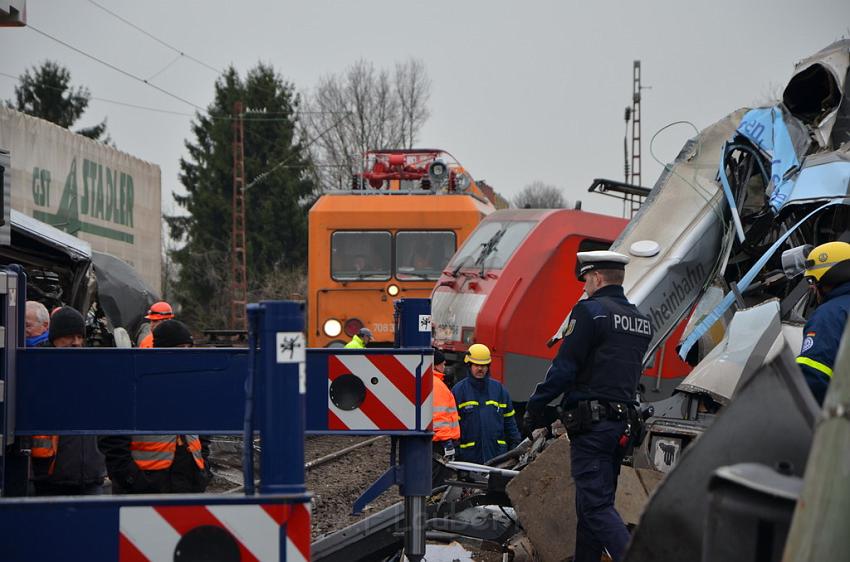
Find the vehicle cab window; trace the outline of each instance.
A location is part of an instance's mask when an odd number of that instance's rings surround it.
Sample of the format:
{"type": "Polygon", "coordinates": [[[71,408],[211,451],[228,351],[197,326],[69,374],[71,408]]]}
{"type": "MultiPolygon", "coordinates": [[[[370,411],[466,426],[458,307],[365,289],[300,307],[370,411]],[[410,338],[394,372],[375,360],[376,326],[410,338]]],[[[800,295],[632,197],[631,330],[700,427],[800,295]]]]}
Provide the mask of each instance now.
{"type": "Polygon", "coordinates": [[[451,231],[403,231],[396,234],[396,277],[400,280],[438,280],[443,269],[455,251],[456,240],[455,233],[451,231]]]}
{"type": "Polygon", "coordinates": [[[391,275],[390,263],[391,259],[392,236],[390,232],[384,231],[339,231],[332,234],[331,245],[331,275],[334,280],[343,281],[384,281],[389,279],[391,275]]]}
{"type": "Polygon", "coordinates": [[[449,265],[451,269],[469,268],[502,269],[516,250],[523,240],[537,223],[533,221],[510,221],[500,222],[494,221],[481,224],[467,240],[449,265]]]}

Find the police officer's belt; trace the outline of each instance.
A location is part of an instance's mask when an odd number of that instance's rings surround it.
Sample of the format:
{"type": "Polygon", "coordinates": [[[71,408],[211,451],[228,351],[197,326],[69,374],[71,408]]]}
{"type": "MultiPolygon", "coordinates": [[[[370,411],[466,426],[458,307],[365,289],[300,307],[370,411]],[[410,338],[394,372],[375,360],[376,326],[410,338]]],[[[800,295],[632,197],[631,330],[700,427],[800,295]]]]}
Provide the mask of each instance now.
{"type": "Polygon", "coordinates": [[[589,430],[590,426],[603,420],[628,421],[637,420],[637,411],[634,405],[616,402],[607,402],[595,400],[581,400],[572,408],[564,410],[561,415],[561,420],[568,432],[573,433],[579,433],[589,430]]]}
{"type": "Polygon", "coordinates": [[[630,410],[635,410],[634,406],[627,404],[616,402],[611,402],[589,401],[592,416],[595,412],[599,412],[593,418],[604,419],[619,421],[624,421],[628,419],[630,410]]]}

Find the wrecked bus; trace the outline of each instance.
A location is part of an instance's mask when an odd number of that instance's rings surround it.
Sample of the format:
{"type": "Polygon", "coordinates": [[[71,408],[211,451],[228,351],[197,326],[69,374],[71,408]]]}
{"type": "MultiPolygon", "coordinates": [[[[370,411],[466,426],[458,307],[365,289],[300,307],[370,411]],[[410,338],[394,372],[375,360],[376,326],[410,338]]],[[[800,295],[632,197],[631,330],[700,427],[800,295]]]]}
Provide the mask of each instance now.
{"type": "MultiPolygon", "coordinates": [[[[576,210],[513,209],[494,212],[485,219],[450,261],[432,294],[432,328],[434,345],[446,354],[450,373],[463,367],[463,356],[471,343],[484,343],[491,349],[493,360],[491,371],[494,377],[504,383],[515,402],[523,402],[543,378],[558,348],[546,344],[559,324],[565,311],[569,311],[582,295],[583,283],[577,280],[577,252],[608,249],[628,222],[624,219],[576,210]]],[[[675,356],[675,350],[664,347],[658,354],[651,367],[645,371],[644,386],[647,393],[659,387],[662,381],[678,380],[686,374],[688,366],[675,356]]]]}
{"type": "Polygon", "coordinates": [[[438,149],[371,151],[364,156],[364,171],[355,176],[352,190],[334,192],[321,196],[309,212],[308,289],[307,337],[309,347],[342,347],[362,326],[371,329],[374,346],[391,346],[394,341],[393,301],[398,298],[427,298],[449,259],[482,219],[495,209],[470,176],[450,154],[438,149]]]}

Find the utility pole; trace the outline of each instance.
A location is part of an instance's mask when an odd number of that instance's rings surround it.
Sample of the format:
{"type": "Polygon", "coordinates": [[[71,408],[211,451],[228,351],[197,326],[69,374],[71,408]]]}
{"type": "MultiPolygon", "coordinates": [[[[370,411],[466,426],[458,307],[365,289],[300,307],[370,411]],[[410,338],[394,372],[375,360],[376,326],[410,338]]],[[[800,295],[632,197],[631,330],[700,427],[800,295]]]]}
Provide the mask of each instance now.
{"type": "Polygon", "coordinates": [[[624,145],[623,143],[624,151],[624,183],[630,183],[630,172],[629,153],[628,140],[629,126],[632,108],[628,105],[625,109],[625,122],[624,145]]]}
{"type": "Polygon", "coordinates": [[[640,60],[635,60],[633,67],[633,86],[632,109],[632,137],[631,150],[632,154],[631,177],[631,184],[641,186],[641,113],[640,109],[641,95],[641,71],[640,60]]]}
{"type": "Polygon", "coordinates": [[[247,330],[246,310],[247,302],[247,284],[245,211],[244,135],[243,106],[241,100],[234,103],[233,136],[233,183],[232,228],[231,281],[231,304],[230,319],[231,329],[238,330],[247,330]]]}
{"type": "MultiPolygon", "coordinates": [[[[633,64],[633,73],[632,80],[633,84],[632,105],[626,107],[624,112],[625,122],[624,149],[624,183],[631,186],[641,188],[641,112],[640,108],[641,96],[640,60],[635,60],[633,64]],[[628,129],[631,120],[631,163],[629,156],[628,129]]],[[[623,195],[623,218],[633,218],[646,197],[630,192],[623,195]]]]}

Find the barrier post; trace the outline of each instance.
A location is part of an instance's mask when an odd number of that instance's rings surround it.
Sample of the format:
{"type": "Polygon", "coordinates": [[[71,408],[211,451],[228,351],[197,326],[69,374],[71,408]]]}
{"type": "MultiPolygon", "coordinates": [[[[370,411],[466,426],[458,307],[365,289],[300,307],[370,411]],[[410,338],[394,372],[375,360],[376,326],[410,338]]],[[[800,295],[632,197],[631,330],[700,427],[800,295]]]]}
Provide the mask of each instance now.
{"type": "Polygon", "coordinates": [[[262,441],[260,494],[305,493],[304,447],[306,376],[305,372],[304,307],[303,303],[288,301],[265,301],[259,304],[265,310],[261,320],[260,335],[260,346],[263,351],[262,378],[262,416],[261,433],[262,441]]]}

